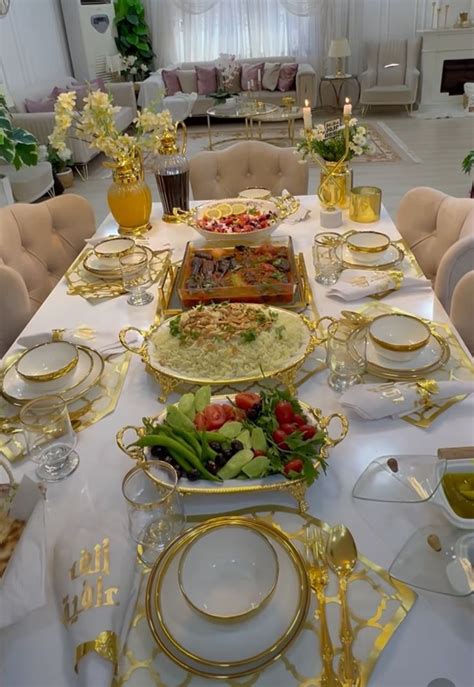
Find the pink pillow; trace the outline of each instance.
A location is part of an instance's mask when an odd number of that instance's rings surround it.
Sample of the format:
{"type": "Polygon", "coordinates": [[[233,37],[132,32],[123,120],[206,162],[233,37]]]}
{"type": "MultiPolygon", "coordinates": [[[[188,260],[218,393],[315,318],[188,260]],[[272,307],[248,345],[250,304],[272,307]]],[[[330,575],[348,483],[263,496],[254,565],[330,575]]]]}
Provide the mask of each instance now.
{"type": "Polygon", "coordinates": [[[33,100],[25,99],[24,103],[26,111],[29,113],[54,112],[54,108],[55,102],[54,98],[48,98],[46,99],[37,101],[33,100]]]}
{"type": "Polygon", "coordinates": [[[161,73],[162,77],[165,87],[167,96],[173,95],[177,92],[181,90],[180,84],[179,82],[177,69],[169,70],[163,69],[161,73]]]}
{"type": "Polygon", "coordinates": [[[260,82],[263,77],[264,66],[264,62],[255,64],[244,63],[242,64],[241,85],[242,90],[246,91],[251,90],[255,91],[259,90],[258,75],[259,70],[260,72],[260,82]],[[248,84],[253,81],[253,87],[248,84]]]}
{"type": "Polygon", "coordinates": [[[199,95],[208,95],[217,91],[217,71],[216,67],[202,67],[196,66],[195,68],[197,80],[197,91],[199,95]]]}
{"type": "Polygon", "coordinates": [[[283,92],[287,91],[294,90],[295,86],[295,80],[298,67],[298,63],[285,63],[287,64],[282,64],[279,75],[277,90],[283,92]]]}
{"type": "Polygon", "coordinates": [[[102,78],[98,78],[93,80],[92,80],[88,83],[90,84],[84,84],[90,86],[90,90],[99,90],[103,92],[107,92],[106,85],[105,87],[105,83],[102,78]]]}

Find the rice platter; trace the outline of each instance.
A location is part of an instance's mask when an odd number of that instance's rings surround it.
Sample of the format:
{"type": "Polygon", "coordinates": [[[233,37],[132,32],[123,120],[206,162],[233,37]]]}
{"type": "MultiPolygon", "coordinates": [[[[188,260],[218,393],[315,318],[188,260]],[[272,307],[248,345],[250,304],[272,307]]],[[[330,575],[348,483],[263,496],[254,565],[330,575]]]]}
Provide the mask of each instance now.
{"type": "Polygon", "coordinates": [[[303,321],[298,315],[281,309],[242,303],[226,303],[207,306],[198,306],[166,322],[153,334],[149,350],[154,366],[158,365],[162,370],[197,379],[228,380],[244,377],[257,377],[289,367],[304,355],[310,341],[310,333],[303,321]]]}

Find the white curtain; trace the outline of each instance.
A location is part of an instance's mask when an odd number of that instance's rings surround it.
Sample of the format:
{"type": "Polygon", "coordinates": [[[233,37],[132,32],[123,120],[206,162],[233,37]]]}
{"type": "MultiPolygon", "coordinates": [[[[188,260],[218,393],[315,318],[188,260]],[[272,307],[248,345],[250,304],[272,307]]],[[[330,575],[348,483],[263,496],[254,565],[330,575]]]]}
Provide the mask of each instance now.
{"type": "Polygon", "coordinates": [[[219,0],[172,0],[173,3],[180,9],[185,12],[193,14],[198,14],[206,12],[219,2],[219,0]]]}

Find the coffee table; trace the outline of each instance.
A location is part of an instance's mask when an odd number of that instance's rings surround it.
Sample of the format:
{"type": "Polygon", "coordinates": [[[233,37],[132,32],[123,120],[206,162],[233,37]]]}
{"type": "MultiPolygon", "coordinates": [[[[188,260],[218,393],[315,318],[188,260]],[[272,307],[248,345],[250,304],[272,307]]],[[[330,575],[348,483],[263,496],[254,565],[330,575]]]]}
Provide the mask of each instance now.
{"type": "MultiPolygon", "coordinates": [[[[258,126],[257,133],[259,140],[264,140],[262,137],[262,123],[271,122],[287,122],[288,132],[287,138],[292,146],[295,144],[295,121],[303,118],[302,108],[294,106],[292,107],[276,107],[273,111],[266,113],[258,113],[249,115],[250,125],[250,138],[254,139],[254,130],[253,123],[256,122],[258,126]]],[[[281,136],[276,138],[274,137],[264,139],[269,141],[288,140],[281,136]]]]}
{"type": "MultiPolygon", "coordinates": [[[[251,102],[237,105],[233,107],[227,107],[224,105],[218,105],[208,109],[206,113],[207,119],[207,124],[209,140],[209,150],[213,150],[212,134],[211,127],[211,118],[234,119],[244,119],[245,123],[245,131],[247,139],[252,138],[250,130],[251,128],[251,118],[256,115],[264,115],[269,114],[278,109],[277,105],[273,105],[266,103],[260,103],[258,109],[254,100],[251,102]]],[[[230,138],[219,142],[224,143],[234,140],[230,138]]]]}

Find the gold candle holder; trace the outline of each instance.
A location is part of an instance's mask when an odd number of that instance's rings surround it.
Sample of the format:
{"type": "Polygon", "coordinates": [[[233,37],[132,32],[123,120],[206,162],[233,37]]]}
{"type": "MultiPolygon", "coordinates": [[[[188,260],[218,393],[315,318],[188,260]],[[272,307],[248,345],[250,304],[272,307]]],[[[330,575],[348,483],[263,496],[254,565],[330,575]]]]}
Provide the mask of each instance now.
{"type": "Polygon", "coordinates": [[[378,221],[380,218],[382,192],[380,188],[372,186],[359,186],[352,189],[350,202],[349,217],[353,221],[361,223],[372,223],[378,221]]]}
{"type": "Polygon", "coordinates": [[[282,106],[287,109],[291,109],[294,105],[295,103],[295,99],[290,96],[286,96],[282,98],[282,106]]]}

